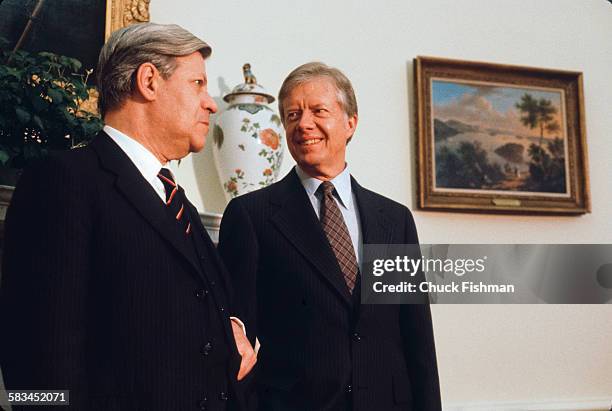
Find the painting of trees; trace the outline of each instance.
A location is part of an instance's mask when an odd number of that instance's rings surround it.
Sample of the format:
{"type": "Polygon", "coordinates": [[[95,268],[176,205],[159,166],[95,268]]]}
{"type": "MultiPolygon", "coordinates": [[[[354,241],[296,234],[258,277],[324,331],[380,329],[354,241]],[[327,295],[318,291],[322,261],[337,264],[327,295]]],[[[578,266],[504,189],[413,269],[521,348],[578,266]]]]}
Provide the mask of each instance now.
{"type": "Polygon", "coordinates": [[[534,213],[575,214],[590,212],[583,98],[582,73],[576,72],[418,56],[415,60],[415,84],[417,108],[419,191],[419,205],[422,209],[534,213]]]}
{"type": "Polygon", "coordinates": [[[560,131],[560,127],[553,115],[557,113],[557,109],[551,101],[543,98],[536,99],[526,92],[514,106],[521,112],[521,122],[526,126],[532,129],[539,127],[540,137],[538,145],[531,144],[527,152],[530,158],[529,171],[529,176],[523,185],[524,189],[528,191],[552,192],[565,193],[565,162],[563,141],[557,137],[547,143],[546,150],[543,146],[545,131],[551,134],[560,131]]]}
{"type": "Polygon", "coordinates": [[[542,144],[544,136],[544,130],[558,130],[559,126],[554,120],[553,116],[557,111],[550,100],[542,98],[538,100],[534,98],[531,94],[526,93],[521,97],[521,101],[515,104],[515,107],[522,113],[521,122],[526,126],[532,129],[539,127],[540,131],[540,148],[542,144]]]}
{"type": "Polygon", "coordinates": [[[487,152],[482,148],[479,142],[476,141],[472,142],[462,142],[457,150],[451,150],[447,147],[441,148],[436,156],[436,168],[438,184],[443,187],[454,188],[481,189],[491,188],[504,179],[504,173],[501,168],[497,163],[491,163],[488,158],[487,152]]]}

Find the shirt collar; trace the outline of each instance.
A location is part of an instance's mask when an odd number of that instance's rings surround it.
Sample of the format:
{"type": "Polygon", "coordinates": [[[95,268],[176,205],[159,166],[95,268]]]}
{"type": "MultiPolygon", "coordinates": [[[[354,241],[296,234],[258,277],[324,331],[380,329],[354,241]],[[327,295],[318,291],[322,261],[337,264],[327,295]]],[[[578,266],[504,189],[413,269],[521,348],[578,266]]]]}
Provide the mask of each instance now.
{"type": "Polygon", "coordinates": [[[157,176],[162,166],[163,166],[155,156],[141,144],[139,142],[123,133],[105,124],[103,131],[108,134],[111,138],[127,155],[147,181],[152,182],[157,181],[157,176]]]}
{"type": "MultiPolygon", "coordinates": [[[[352,206],[352,191],[350,173],[347,164],[342,172],[331,180],[330,180],[333,184],[338,195],[340,202],[346,209],[350,209],[352,206]]],[[[323,181],[310,176],[296,164],[296,172],[301,182],[309,197],[314,195],[322,182],[323,181]]]]}

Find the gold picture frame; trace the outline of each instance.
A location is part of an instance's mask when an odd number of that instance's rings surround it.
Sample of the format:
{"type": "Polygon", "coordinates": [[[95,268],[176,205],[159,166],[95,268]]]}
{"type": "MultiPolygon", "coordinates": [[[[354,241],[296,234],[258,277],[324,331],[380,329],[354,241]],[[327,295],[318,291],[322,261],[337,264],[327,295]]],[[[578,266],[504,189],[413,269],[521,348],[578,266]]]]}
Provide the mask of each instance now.
{"type": "Polygon", "coordinates": [[[136,23],[146,22],[150,21],[149,7],[151,0],[107,0],[105,27],[105,41],[109,37],[112,32],[120,28],[136,23]]]}
{"type": "Polygon", "coordinates": [[[418,132],[417,145],[418,189],[419,209],[428,210],[528,214],[583,214],[591,211],[589,187],[582,77],[582,72],[556,70],[419,56],[415,59],[416,109],[418,132]]]}

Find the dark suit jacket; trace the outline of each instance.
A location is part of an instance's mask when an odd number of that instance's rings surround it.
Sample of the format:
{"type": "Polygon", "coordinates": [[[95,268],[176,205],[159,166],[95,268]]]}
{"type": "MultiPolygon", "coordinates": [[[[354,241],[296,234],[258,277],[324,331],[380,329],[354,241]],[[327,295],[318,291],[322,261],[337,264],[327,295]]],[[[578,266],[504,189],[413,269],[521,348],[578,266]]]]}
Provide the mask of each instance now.
{"type": "MultiPolygon", "coordinates": [[[[437,368],[429,305],[362,305],[352,299],[343,281],[339,266],[295,169],[282,180],[266,188],[238,197],[229,203],[222,220],[219,249],[234,282],[241,318],[245,319],[251,340],[257,335],[261,343],[258,361],[257,379],[260,410],[399,410],[432,411],[441,409],[437,368]]],[[[417,244],[418,240],[413,218],[406,207],[363,188],[353,178],[351,186],[356,197],[361,222],[363,242],[374,244],[417,244]]]]}
{"type": "Polygon", "coordinates": [[[200,410],[200,401],[210,409],[225,409],[228,401],[221,398],[237,374],[240,359],[235,347],[230,324],[230,290],[222,264],[192,205],[188,206],[194,232],[204,246],[199,252],[169,217],[162,201],[122,150],[102,132],[89,146],[46,159],[24,173],[16,189],[7,216],[1,294],[3,335],[1,341],[0,359],[7,389],[70,389],[71,410],[200,410]]]}

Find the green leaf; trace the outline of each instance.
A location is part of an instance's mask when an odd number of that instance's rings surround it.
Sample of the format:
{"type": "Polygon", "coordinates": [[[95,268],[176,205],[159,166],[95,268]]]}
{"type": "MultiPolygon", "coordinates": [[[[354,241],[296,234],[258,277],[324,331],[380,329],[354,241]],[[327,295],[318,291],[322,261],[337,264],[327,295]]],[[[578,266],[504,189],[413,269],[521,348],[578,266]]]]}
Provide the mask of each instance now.
{"type": "Polygon", "coordinates": [[[83,122],[82,127],[84,132],[84,136],[88,139],[98,133],[102,127],[98,122],[92,121],[85,121],[87,122],[83,122]]]}
{"type": "Polygon", "coordinates": [[[36,115],[33,116],[33,121],[37,126],[40,130],[44,130],[44,126],[40,117],[36,115]]]}
{"type": "Polygon", "coordinates": [[[82,66],[82,63],[78,60],[74,58],[68,58],[68,64],[74,72],[76,72],[80,70],[82,66]]]}
{"type": "Polygon", "coordinates": [[[271,118],[269,119],[273,122],[279,127],[281,126],[281,122],[280,117],[276,114],[272,114],[271,118]]]}
{"type": "Polygon", "coordinates": [[[69,127],[73,127],[77,125],[78,123],[77,119],[75,118],[73,114],[72,114],[67,111],[63,111],[62,114],[66,120],[68,124],[69,127]]]}
{"type": "Polygon", "coordinates": [[[38,55],[42,57],[46,58],[53,61],[57,59],[57,55],[53,53],[49,52],[39,52],[38,55]]]}
{"type": "Polygon", "coordinates": [[[31,117],[30,113],[23,108],[21,107],[16,107],[15,110],[17,117],[22,124],[26,124],[30,122],[31,117]]]}
{"type": "Polygon", "coordinates": [[[21,76],[21,71],[13,67],[7,67],[6,74],[15,78],[19,79],[21,76]]]}
{"type": "Polygon", "coordinates": [[[58,63],[53,62],[49,62],[45,65],[47,66],[49,70],[55,68],[55,69],[59,69],[62,68],[62,65],[58,63]]]}
{"type": "MultiPolygon", "coordinates": [[[[251,103],[243,103],[237,105],[238,109],[241,110],[249,112],[251,114],[255,114],[264,108],[262,107],[264,106],[260,105],[251,103]]],[[[244,120],[243,120],[243,122],[248,122],[244,120]]]]}
{"type": "Polygon", "coordinates": [[[213,130],[213,140],[219,149],[222,147],[224,140],[224,134],[222,129],[219,125],[215,124],[213,130]]]}
{"type": "Polygon", "coordinates": [[[84,101],[88,99],[89,95],[86,88],[80,85],[79,84],[77,88],[75,91],[76,96],[82,100],[84,101]]]}
{"type": "Polygon", "coordinates": [[[0,150],[0,162],[4,167],[8,163],[10,159],[10,155],[4,150],[0,150]]]}
{"type": "Polygon", "coordinates": [[[36,112],[40,112],[46,109],[48,104],[49,103],[38,95],[32,95],[30,99],[33,107],[36,112]]]}
{"type": "Polygon", "coordinates": [[[55,104],[60,104],[63,100],[63,94],[60,90],[52,88],[50,88],[47,93],[52,100],[54,105],[55,104]]]}

